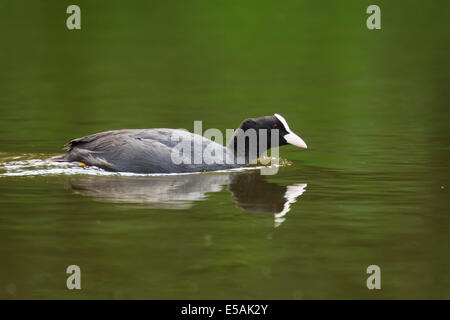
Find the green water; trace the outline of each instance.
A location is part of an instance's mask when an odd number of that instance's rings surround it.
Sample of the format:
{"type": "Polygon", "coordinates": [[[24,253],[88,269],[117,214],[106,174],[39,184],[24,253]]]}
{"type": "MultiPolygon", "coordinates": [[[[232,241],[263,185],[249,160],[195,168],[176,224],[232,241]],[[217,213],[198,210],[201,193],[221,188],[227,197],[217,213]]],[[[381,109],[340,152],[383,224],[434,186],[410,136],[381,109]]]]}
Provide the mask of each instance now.
{"type": "Polygon", "coordinates": [[[450,298],[449,138],[450,62],[449,7],[447,1],[376,1],[382,11],[382,29],[371,31],[365,27],[367,1],[119,1],[74,1],[82,10],[82,30],[69,32],[65,25],[67,3],[56,1],[0,0],[0,299],[59,298],[141,299],[184,298],[241,299],[450,298]],[[310,147],[305,151],[289,146],[280,149],[281,157],[292,162],[273,176],[263,177],[253,171],[176,177],[112,176],[81,168],[54,167],[43,160],[60,152],[64,143],[73,138],[109,129],[166,127],[193,129],[193,120],[203,120],[203,128],[235,128],[246,117],[269,115],[278,112],[310,147]],[[74,264],[81,267],[81,291],[66,289],[66,266],[74,264]],[[366,267],[377,264],[381,269],[381,290],[366,289],[366,267]]]}

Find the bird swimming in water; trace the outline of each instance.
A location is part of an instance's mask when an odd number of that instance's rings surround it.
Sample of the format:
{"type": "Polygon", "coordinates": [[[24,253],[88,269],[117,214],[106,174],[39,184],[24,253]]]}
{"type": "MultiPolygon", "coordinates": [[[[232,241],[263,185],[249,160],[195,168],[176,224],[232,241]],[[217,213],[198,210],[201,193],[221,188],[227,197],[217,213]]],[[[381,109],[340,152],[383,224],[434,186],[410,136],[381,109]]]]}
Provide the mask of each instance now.
{"type": "Polygon", "coordinates": [[[297,135],[291,131],[285,119],[279,113],[274,115],[247,119],[242,122],[230,140],[229,144],[225,146],[196,134],[180,129],[157,128],[153,129],[130,129],[106,131],[71,140],[65,147],[66,151],[64,154],[50,158],[50,160],[61,162],[79,162],[83,165],[95,166],[108,171],[140,173],[180,173],[212,171],[242,167],[260,157],[266,151],[274,147],[290,144],[302,148],[307,148],[306,143],[297,135]],[[187,142],[189,147],[182,151],[187,151],[180,157],[180,140],[187,142]],[[251,131],[256,132],[252,141],[251,131]],[[277,141],[273,141],[272,136],[278,137],[277,141]],[[197,157],[201,161],[194,161],[197,157]],[[277,135],[272,134],[277,130],[277,135]],[[265,143],[261,143],[264,137],[265,143]],[[205,148],[208,152],[204,152],[205,148]]]}

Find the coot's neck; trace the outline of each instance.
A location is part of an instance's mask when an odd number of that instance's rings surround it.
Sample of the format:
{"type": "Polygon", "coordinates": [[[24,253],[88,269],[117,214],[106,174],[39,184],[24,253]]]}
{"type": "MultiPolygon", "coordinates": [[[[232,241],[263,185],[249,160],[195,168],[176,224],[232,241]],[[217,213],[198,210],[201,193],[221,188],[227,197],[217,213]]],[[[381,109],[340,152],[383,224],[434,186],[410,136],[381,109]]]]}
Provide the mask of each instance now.
{"type": "Polygon", "coordinates": [[[245,132],[240,128],[235,131],[229,142],[227,146],[227,152],[229,156],[233,157],[235,163],[240,164],[248,164],[263,155],[263,153],[269,149],[271,143],[270,139],[266,139],[266,143],[260,143],[260,135],[256,129],[253,133],[245,132]]]}

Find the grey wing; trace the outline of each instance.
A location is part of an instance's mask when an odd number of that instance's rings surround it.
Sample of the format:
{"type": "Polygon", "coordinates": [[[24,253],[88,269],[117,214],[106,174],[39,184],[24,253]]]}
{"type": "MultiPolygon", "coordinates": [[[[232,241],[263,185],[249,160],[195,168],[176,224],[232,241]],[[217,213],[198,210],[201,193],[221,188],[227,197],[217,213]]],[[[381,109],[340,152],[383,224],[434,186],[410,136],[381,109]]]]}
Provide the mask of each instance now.
{"type": "Polygon", "coordinates": [[[148,140],[152,141],[156,141],[170,149],[170,155],[165,155],[160,159],[173,163],[169,167],[172,172],[193,172],[219,170],[234,167],[225,163],[226,152],[223,146],[200,135],[194,134],[186,130],[170,129],[150,129],[137,133],[135,137],[144,141],[148,140]],[[179,150],[185,147],[187,149],[179,150]]]}
{"type": "Polygon", "coordinates": [[[159,134],[153,130],[117,130],[99,133],[73,140],[66,145],[67,152],[66,155],[66,161],[78,161],[112,171],[134,172],[139,173],[166,172],[171,172],[171,162],[166,160],[170,159],[171,148],[167,143],[163,143],[155,139],[159,134]]]}

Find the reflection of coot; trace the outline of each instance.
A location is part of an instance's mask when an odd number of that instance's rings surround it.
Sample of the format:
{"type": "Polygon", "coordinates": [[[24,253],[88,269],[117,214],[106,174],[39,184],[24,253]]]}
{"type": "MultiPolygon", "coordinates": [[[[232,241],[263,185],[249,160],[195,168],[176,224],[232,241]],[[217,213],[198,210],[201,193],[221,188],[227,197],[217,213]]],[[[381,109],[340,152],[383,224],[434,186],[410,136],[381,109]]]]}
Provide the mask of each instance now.
{"type": "Polygon", "coordinates": [[[99,201],[142,204],[148,207],[174,209],[187,209],[193,206],[194,201],[204,200],[208,197],[205,193],[222,191],[222,185],[227,185],[237,205],[247,212],[252,213],[269,213],[274,214],[276,227],[285,220],[284,216],[290,210],[290,206],[304,191],[306,184],[298,184],[287,186],[267,182],[264,177],[257,171],[251,172],[211,174],[178,175],[164,176],[93,176],[71,177],[69,181],[70,187],[75,193],[92,197],[99,201]]]}
{"type": "Polygon", "coordinates": [[[249,213],[274,213],[275,227],[277,227],[285,220],[285,216],[290,210],[290,205],[295,202],[298,197],[305,191],[307,184],[298,184],[286,186],[282,186],[275,183],[270,183],[265,181],[265,177],[256,172],[252,172],[234,176],[233,175],[229,188],[237,205],[249,213]]]}
{"type": "Polygon", "coordinates": [[[192,207],[192,201],[207,199],[206,192],[217,192],[222,190],[222,186],[228,183],[229,179],[229,175],[223,174],[199,174],[194,175],[155,176],[151,177],[123,176],[100,176],[76,177],[70,178],[69,183],[74,192],[80,194],[93,197],[97,200],[102,201],[121,203],[130,203],[145,204],[152,207],[174,209],[186,209],[192,207]]]}
{"type": "Polygon", "coordinates": [[[275,213],[280,212],[283,208],[285,201],[284,195],[286,191],[286,187],[273,183],[266,182],[265,177],[257,172],[252,172],[233,176],[230,184],[229,185],[229,189],[232,194],[234,199],[239,206],[247,212],[252,213],[275,213]]]}

